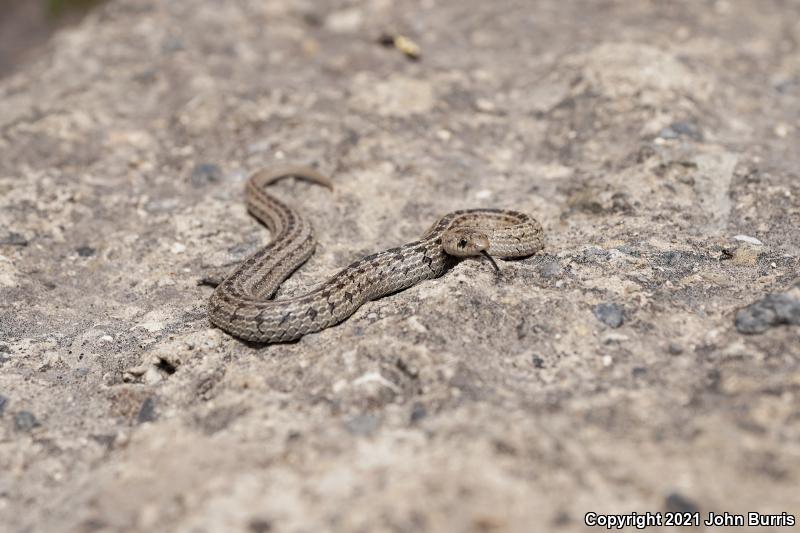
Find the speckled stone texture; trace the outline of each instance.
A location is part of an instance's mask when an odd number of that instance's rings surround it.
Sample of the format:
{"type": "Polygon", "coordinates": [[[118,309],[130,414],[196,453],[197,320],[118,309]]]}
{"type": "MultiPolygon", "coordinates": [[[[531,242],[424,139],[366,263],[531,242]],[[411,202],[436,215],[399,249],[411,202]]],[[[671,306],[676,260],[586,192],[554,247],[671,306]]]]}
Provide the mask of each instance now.
{"type": "Polygon", "coordinates": [[[584,513],[681,510],[776,513],[800,510],[800,325],[768,317],[745,333],[737,330],[737,311],[761,301],[795,310],[800,269],[800,4],[791,1],[431,0],[408,1],[119,0],[94,11],[76,27],[59,31],[44,54],[0,82],[0,523],[5,531],[125,532],[514,532],[583,530],[584,513]],[[210,326],[204,308],[212,289],[203,283],[267,242],[270,234],[245,213],[242,188],[249,171],[285,162],[315,164],[335,180],[334,192],[295,181],[276,185],[274,193],[297,206],[317,227],[318,253],[280,291],[297,295],[360,256],[415,239],[442,213],[466,207],[507,207],[536,214],[548,232],[546,250],[528,259],[503,263],[499,279],[485,261],[465,260],[441,278],[366,305],[343,324],[288,345],[247,345],[210,326]],[[422,47],[419,62],[378,42],[384,33],[405,35],[422,47]]]}

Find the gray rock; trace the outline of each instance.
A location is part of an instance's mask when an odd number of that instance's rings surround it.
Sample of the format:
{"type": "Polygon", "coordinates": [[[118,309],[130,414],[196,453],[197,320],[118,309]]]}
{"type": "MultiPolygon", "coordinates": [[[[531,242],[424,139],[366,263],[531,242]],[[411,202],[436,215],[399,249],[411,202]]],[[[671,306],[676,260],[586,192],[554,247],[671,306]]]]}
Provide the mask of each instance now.
{"type": "Polygon", "coordinates": [[[800,298],[792,294],[786,293],[772,294],[736,312],[735,323],[736,329],[742,334],[755,334],[762,333],[773,327],[781,325],[800,325],[800,298]]]}
{"type": "Polygon", "coordinates": [[[137,416],[137,423],[153,422],[157,419],[156,406],[156,401],[154,397],[148,397],[143,401],[140,409],[137,416]]]}
{"type": "Polygon", "coordinates": [[[675,513],[689,513],[691,514],[699,512],[699,507],[695,502],[683,495],[677,492],[674,492],[667,495],[664,502],[664,507],[665,511],[675,513]]]}
{"type": "Polygon", "coordinates": [[[593,309],[593,312],[596,318],[603,323],[612,328],[619,328],[624,322],[624,308],[615,303],[605,303],[596,305],[593,309]]]}
{"type": "Polygon", "coordinates": [[[195,186],[204,186],[214,182],[220,181],[224,175],[222,170],[218,165],[209,163],[202,163],[197,165],[196,165],[192,171],[190,178],[191,183],[195,186]]]}
{"type": "Polygon", "coordinates": [[[380,418],[371,414],[360,414],[348,420],[345,425],[346,429],[353,434],[363,436],[373,435],[380,425],[380,418]]]}
{"type": "Polygon", "coordinates": [[[41,425],[33,413],[26,411],[20,411],[14,414],[14,427],[19,432],[29,432],[36,427],[41,425]]]}
{"type": "Polygon", "coordinates": [[[2,395],[0,395],[0,416],[2,416],[6,407],[8,403],[8,398],[2,395]]]}
{"type": "Polygon", "coordinates": [[[0,239],[0,245],[19,246],[23,247],[28,245],[28,240],[22,235],[18,233],[14,232],[10,232],[4,237],[0,239]]]}
{"type": "Polygon", "coordinates": [[[96,249],[90,246],[81,246],[77,248],[76,249],[77,254],[81,257],[88,257],[92,256],[96,253],[96,249]]]}
{"type": "Polygon", "coordinates": [[[697,141],[703,141],[703,135],[697,126],[689,122],[679,121],[681,122],[675,122],[660,131],[659,137],[666,139],[673,139],[681,137],[685,137],[697,141]]]}
{"type": "Polygon", "coordinates": [[[670,355],[681,355],[684,351],[682,346],[679,344],[674,342],[670,342],[668,345],[667,350],[670,355]]]}

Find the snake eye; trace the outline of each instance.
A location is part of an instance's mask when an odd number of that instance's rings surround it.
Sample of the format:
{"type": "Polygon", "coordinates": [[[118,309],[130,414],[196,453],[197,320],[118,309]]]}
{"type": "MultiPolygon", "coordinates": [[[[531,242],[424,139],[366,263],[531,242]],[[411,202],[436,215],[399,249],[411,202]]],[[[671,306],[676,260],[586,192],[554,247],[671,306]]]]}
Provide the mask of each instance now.
{"type": "Polygon", "coordinates": [[[458,247],[461,248],[465,248],[467,245],[467,240],[463,238],[458,241],[458,247]]]}

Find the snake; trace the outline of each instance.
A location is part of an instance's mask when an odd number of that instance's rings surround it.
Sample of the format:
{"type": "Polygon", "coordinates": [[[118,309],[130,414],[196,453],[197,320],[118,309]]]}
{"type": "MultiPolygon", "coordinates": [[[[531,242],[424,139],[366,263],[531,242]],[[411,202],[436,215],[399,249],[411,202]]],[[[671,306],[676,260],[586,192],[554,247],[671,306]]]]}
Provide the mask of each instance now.
{"type": "Polygon", "coordinates": [[[313,225],[292,207],[265,190],[267,186],[281,179],[294,177],[333,189],[332,180],[311,166],[285,166],[259,170],[250,176],[246,185],[246,202],[249,213],[268,228],[273,237],[269,244],[249,256],[216,286],[209,300],[208,311],[210,322],[235,337],[257,343],[276,343],[292,341],[342,322],[367,302],[408,288],[423,280],[437,278],[465,257],[486,256],[497,270],[492,258],[511,259],[531,256],[544,247],[542,226],[535,218],[517,211],[501,209],[471,209],[454,211],[439,218],[418,240],[361,258],[340,271],[312,290],[297,296],[275,299],[274,295],[285,280],[314,254],[316,243],[313,225]]]}

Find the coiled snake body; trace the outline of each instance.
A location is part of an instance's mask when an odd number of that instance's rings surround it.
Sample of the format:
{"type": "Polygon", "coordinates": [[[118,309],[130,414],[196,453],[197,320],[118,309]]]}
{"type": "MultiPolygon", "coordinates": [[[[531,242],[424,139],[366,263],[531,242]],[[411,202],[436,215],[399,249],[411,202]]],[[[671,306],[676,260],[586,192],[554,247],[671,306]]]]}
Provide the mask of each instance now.
{"type": "Polygon", "coordinates": [[[344,269],[307,294],[280,300],[271,299],[283,281],[314,253],[315,241],[312,225],[291,207],[265,192],[264,187],[281,178],[293,176],[331,187],[331,181],[326,177],[309,167],[287,167],[257,172],[247,181],[247,209],[273,233],[272,242],[248,258],[217,286],[210,300],[208,309],[211,322],[236,337],[254,342],[279,342],[293,340],[336,324],[347,318],[366,302],[407,288],[422,280],[439,277],[461,257],[483,254],[501,258],[525,257],[533,254],[543,247],[543,230],[537,221],[525,214],[510,210],[480,209],[456,211],[442,217],[417,241],[362,258],[344,269]]]}

